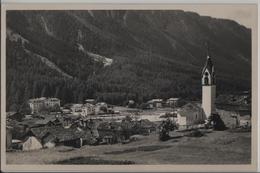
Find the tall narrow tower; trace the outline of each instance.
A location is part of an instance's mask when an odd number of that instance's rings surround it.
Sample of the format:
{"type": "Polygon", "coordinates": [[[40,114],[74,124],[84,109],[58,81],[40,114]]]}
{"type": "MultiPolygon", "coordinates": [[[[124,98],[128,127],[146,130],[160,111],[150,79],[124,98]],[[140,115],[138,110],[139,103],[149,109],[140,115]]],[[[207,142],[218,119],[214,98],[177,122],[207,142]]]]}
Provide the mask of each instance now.
{"type": "Polygon", "coordinates": [[[203,69],[202,74],[202,107],[205,113],[207,118],[215,111],[215,106],[216,88],[216,83],[214,66],[212,62],[211,57],[209,51],[209,46],[207,43],[207,58],[206,63],[203,69]]]}

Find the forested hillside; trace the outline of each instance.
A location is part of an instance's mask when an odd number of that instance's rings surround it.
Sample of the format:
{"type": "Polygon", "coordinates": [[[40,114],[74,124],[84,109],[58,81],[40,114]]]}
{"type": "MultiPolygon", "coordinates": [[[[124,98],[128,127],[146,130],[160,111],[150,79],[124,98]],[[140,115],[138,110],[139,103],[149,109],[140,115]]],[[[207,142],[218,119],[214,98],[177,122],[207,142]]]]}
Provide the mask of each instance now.
{"type": "Polygon", "coordinates": [[[217,76],[217,93],[220,94],[241,91],[250,89],[251,75],[251,30],[244,27],[233,21],[201,16],[195,13],[178,10],[168,11],[112,11],[106,10],[102,11],[7,11],[7,55],[6,59],[7,71],[7,110],[22,110],[25,106],[26,101],[30,98],[43,96],[48,97],[59,97],[63,103],[80,102],[87,98],[93,98],[113,104],[123,104],[129,99],[133,99],[140,103],[152,98],[182,97],[192,99],[200,99],[201,91],[200,77],[202,68],[206,60],[205,42],[210,41],[212,58],[215,65],[217,76]]]}

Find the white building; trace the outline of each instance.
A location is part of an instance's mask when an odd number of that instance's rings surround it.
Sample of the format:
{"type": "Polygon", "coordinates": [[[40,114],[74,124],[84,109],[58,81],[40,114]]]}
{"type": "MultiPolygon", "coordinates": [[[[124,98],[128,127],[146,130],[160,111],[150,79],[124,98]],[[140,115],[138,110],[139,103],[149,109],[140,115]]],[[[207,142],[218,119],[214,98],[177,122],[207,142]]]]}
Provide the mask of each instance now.
{"type": "Polygon", "coordinates": [[[83,116],[94,115],[95,113],[95,105],[88,103],[87,103],[82,106],[82,110],[81,115],[83,116]]]}
{"type": "Polygon", "coordinates": [[[167,105],[171,107],[177,107],[178,105],[179,98],[169,98],[168,100],[167,98],[166,105],[167,105]]]}
{"type": "Polygon", "coordinates": [[[61,108],[60,107],[60,100],[57,98],[50,98],[40,97],[42,98],[37,98],[31,99],[28,101],[29,107],[30,105],[31,112],[32,114],[40,112],[45,110],[46,109],[52,110],[57,109],[61,108]]]}
{"type": "Polygon", "coordinates": [[[154,99],[150,100],[146,103],[148,103],[150,108],[161,108],[162,106],[163,99],[154,99]]]}
{"type": "Polygon", "coordinates": [[[60,99],[56,98],[48,98],[45,100],[45,104],[46,106],[51,108],[56,106],[60,107],[60,99]]]}
{"type": "Polygon", "coordinates": [[[215,71],[213,63],[209,54],[209,51],[207,51],[207,60],[202,72],[202,107],[205,113],[207,118],[213,113],[215,112],[215,107],[216,89],[216,84],[215,71]]]}
{"type": "Polygon", "coordinates": [[[205,122],[206,117],[204,112],[200,105],[199,105],[195,103],[189,103],[185,105],[182,108],[178,109],[177,114],[176,123],[179,127],[179,129],[183,129],[192,128],[192,127],[197,126],[201,124],[204,124],[205,122]]]}
{"type": "Polygon", "coordinates": [[[103,114],[107,112],[108,108],[108,107],[107,103],[103,102],[100,102],[96,104],[95,107],[95,113],[96,115],[101,114],[103,114]]]}
{"type": "Polygon", "coordinates": [[[38,150],[42,148],[42,145],[40,141],[34,136],[28,136],[28,137],[19,143],[18,142],[19,148],[20,149],[24,151],[37,150],[38,150]]]}
{"type": "Polygon", "coordinates": [[[81,115],[83,106],[83,104],[72,104],[70,108],[71,109],[71,113],[74,115],[78,115],[76,116],[81,115]]]}

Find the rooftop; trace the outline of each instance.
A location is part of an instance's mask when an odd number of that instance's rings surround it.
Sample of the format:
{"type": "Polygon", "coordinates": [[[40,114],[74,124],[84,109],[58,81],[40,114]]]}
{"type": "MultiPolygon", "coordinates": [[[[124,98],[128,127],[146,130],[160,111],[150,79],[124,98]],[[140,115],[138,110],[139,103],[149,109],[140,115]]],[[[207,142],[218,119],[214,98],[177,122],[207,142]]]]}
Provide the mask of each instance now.
{"type": "Polygon", "coordinates": [[[153,100],[149,100],[148,103],[157,102],[162,102],[164,100],[162,99],[151,99],[153,100]]]}
{"type": "Polygon", "coordinates": [[[54,127],[42,127],[32,128],[31,130],[34,135],[38,138],[40,139],[46,135],[47,133],[51,134],[61,142],[64,141],[73,140],[79,138],[90,138],[91,136],[91,134],[89,130],[80,130],[77,128],[69,128],[67,129],[60,126],[56,126],[54,127]]]}
{"type": "Polygon", "coordinates": [[[48,100],[53,101],[58,101],[61,99],[55,98],[50,98],[43,97],[39,98],[35,98],[29,99],[29,102],[33,102],[42,101],[48,100]]]}
{"type": "Polygon", "coordinates": [[[176,101],[180,99],[178,98],[170,98],[167,100],[172,101],[176,101]]]}
{"type": "Polygon", "coordinates": [[[202,72],[203,73],[204,73],[206,69],[207,69],[210,74],[212,74],[214,72],[214,68],[212,60],[210,56],[208,54],[207,59],[207,60],[202,72]]]}
{"type": "Polygon", "coordinates": [[[187,104],[181,107],[178,111],[179,114],[184,117],[188,115],[192,114],[196,112],[203,112],[202,108],[197,104],[195,103],[187,103],[187,104]]]}
{"type": "Polygon", "coordinates": [[[46,97],[42,97],[40,98],[35,98],[29,99],[29,102],[42,101],[46,100],[46,97]]]}

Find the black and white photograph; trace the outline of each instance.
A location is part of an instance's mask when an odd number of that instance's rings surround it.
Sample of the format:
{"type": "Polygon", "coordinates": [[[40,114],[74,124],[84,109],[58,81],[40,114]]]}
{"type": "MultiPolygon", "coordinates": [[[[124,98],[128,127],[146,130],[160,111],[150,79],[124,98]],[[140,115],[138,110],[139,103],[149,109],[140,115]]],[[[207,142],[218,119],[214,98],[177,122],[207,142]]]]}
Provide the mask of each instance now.
{"type": "Polygon", "coordinates": [[[6,165],[79,165],[95,165],[99,167],[103,165],[125,165],[129,166],[142,165],[217,165],[247,165],[250,171],[255,162],[256,140],[253,131],[256,124],[257,113],[252,106],[255,102],[253,98],[257,88],[253,89],[254,72],[253,65],[257,58],[257,53],[252,51],[255,46],[253,31],[257,25],[256,17],[257,13],[256,5],[223,4],[185,5],[172,4],[164,9],[153,6],[149,8],[100,8],[82,7],[78,9],[70,8],[68,4],[64,9],[44,9],[40,8],[18,9],[5,9],[4,39],[5,46],[1,57],[2,83],[1,119],[5,122],[1,132],[4,137],[4,161],[6,165]]]}

